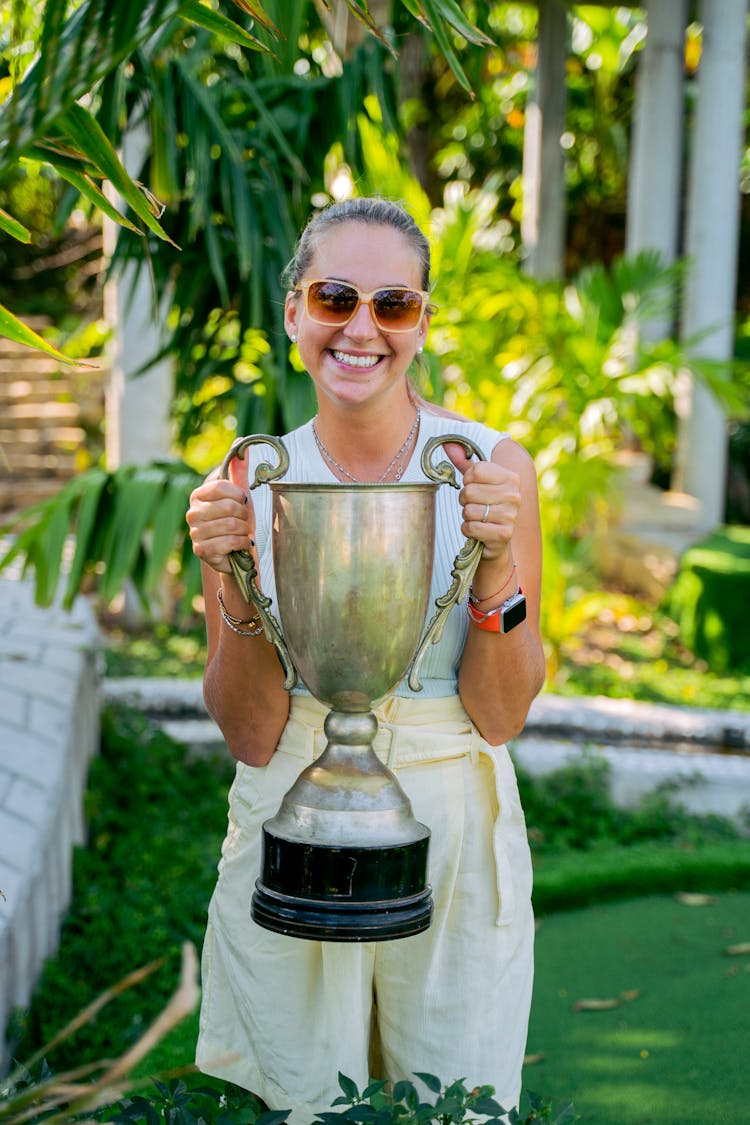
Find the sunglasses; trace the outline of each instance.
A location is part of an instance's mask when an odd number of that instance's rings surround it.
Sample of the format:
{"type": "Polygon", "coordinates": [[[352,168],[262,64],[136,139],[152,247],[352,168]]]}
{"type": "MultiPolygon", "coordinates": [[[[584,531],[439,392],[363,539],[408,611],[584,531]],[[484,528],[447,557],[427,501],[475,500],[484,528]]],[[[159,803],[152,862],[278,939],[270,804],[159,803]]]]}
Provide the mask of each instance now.
{"type": "Polygon", "coordinates": [[[382,287],[366,293],[352,284],[330,279],[300,281],[294,292],[302,291],[305,303],[305,310],[309,318],[319,324],[331,327],[343,327],[351,321],[362,304],[368,304],[377,327],[383,332],[392,333],[406,332],[414,329],[419,325],[430,293],[401,286],[382,287]]]}

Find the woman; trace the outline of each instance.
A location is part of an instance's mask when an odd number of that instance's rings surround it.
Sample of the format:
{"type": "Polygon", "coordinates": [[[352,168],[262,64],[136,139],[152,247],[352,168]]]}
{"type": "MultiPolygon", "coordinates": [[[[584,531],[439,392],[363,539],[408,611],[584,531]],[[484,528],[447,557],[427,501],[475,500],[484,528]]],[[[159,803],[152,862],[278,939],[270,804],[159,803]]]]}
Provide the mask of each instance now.
{"type": "Polygon", "coordinates": [[[432,406],[415,395],[407,374],[430,328],[429,245],[404,209],[383,199],[358,199],[334,205],[309,221],[289,269],[284,324],[314,384],[319,410],[314,420],[284,438],[291,460],[285,480],[380,482],[423,480],[419,454],[428,438],[457,431],[475,440],[488,460],[473,462],[455,442],[445,450],[463,476],[462,490],[438,489],[433,598],[449,589],[451,565],[466,535],[485,543],[468,603],[452,610],[440,642],[429,650],[421,669],[424,690],[417,695],[404,683],[377,713],[391,743],[390,763],[411,801],[415,817],[432,829],[429,876],[435,903],[434,922],[426,932],[400,940],[371,943],[323,943],[273,934],[251,922],[249,904],[260,865],[260,830],[317,746],[326,711],[301,688],[287,694],[280,665],[233,580],[227,555],[251,544],[264,593],[275,599],[271,553],[269,489],[248,493],[246,462],[232,461],[230,481],[210,479],[193,493],[187,517],[195,553],[202,561],[208,637],[204,698],[238,764],[203,956],[203,998],[197,1058],[200,1068],[253,1090],[272,1108],[292,1108],[294,1121],[309,1122],[338,1095],[338,1071],[365,1085],[373,1040],[378,1039],[384,1078],[408,1078],[419,1071],[491,1086],[506,1109],[518,1103],[532,981],[531,865],[514,773],[504,742],[520,732],[545,675],[539,624],[541,543],[534,465],[525,451],[504,435],[432,406]],[[499,629],[502,606],[520,585],[526,597],[527,618],[505,633],[499,629]],[[414,761],[423,746],[437,747],[433,761],[414,761]]]}

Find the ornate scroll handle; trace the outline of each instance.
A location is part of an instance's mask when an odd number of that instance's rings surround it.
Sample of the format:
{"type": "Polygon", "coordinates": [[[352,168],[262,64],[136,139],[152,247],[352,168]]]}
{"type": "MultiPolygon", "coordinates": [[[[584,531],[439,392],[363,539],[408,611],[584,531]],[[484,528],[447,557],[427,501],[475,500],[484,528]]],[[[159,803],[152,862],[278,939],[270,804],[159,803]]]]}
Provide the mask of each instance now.
{"type": "MultiPolygon", "coordinates": [[[[284,689],[289,690],[298,684],[298,676],[283,638],[280,625],[270,609],[271,599],[263,595],[257,583],[258,576],[252,552],[245,550],[230,552],[229,559],[231,569],[243,596],[247,602],[255,607],[263,627],[266,639],[275,646],[285,673],[284,689]]],[[[289,466],[289,455],[282,441],[270,435],[258,434],[236,439],[225,457],[219,472],[219,479],[228,480],[230,463],[236,457],[242,459],[248,446],[261,444],[272,446],[278,457],[278,465],[274,469],[267,461],[260,462],[256,467],[253,481],[249,485],[251,491],[261,484],[283,477],[289,466]]]]}
{"type": "MultiPolygon", "coordinates": [[[[482,542],[474,538],[467,538],[455,559],[451,574],[453,580],[447,593],[435,600],[436,611],[428,625],[409,669],[408,684],[412,691],[419,691],[423,688],[418,670],[429,646],[439,641],[451,609],[467,595],[484,547],[482,542]]],[[[445,444],[450,443],[460,444],[469,456],[473,454],[480,460],[485,460],[483,453],[475,443],[461,435],[450,434],[430,439],[424,446],[421,459],[422,469],[428,478],[439,483],[446,483],[455,488],[460,488],[453,464],[445,459],[436,466],[432,466],[432,456],[436,449],[445,444]]]]}

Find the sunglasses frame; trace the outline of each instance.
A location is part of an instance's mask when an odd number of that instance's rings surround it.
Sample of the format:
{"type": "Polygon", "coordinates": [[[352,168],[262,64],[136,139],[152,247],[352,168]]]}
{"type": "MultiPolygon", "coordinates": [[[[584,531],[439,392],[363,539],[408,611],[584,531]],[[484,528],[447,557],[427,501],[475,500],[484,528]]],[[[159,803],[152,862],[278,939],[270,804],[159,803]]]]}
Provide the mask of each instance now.
{"type": "Polygon", "coordinates": [[[304,279],[297,283],[294,292],[302,292],[304,300],[306,316],[315,323],[330,328],[343,328],[351,322],[363,304],[369,305],[371,315],[379,330],[386,334],[400,334],[418,330],[426,311],[434,311],[429,304],[430,292],[417,290],[412,287],[399,285],[381,286],[371,291],[363,291],[355,284],[331,278],[304,279]],[[318,283],[327,283],[345,286],[357,294],[357,303],[349,316],[343,322],[334,324],[319,319],[311,313],[309,306],[309,288],[318,283]],[[377,294],[386,291],[393,291],[415,293],[421,297],[421,305],[417,319],[413,326],[406,328],[397,328],[386,326],[380,322],[372,300],[377,294]]]}

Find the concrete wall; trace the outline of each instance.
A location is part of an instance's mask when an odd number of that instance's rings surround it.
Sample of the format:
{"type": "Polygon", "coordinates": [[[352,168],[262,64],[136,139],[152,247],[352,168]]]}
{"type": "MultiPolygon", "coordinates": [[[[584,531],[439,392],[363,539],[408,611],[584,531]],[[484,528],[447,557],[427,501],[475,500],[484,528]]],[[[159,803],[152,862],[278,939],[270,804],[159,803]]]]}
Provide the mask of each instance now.
{"type": "Polygon", "coordinates": [[[70,614],[56,607],[41,609],[35,606],[30,585],[19,580],[0,579],[0,892],[0,1074],[7,1068],[12,1047],[3,1041],[8,1017],[15,1006],[27,1006],[45,959],[57,950],[61,920],[71,898],[72,848],[85,840],[83,801],[88,765],[99,746],[99,679],[97,663],[98,629],[89,604],[80,598],[70,614]]]}

